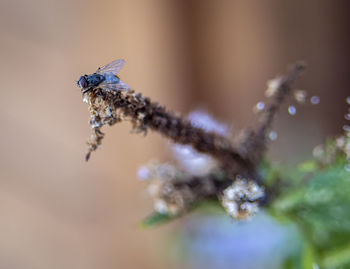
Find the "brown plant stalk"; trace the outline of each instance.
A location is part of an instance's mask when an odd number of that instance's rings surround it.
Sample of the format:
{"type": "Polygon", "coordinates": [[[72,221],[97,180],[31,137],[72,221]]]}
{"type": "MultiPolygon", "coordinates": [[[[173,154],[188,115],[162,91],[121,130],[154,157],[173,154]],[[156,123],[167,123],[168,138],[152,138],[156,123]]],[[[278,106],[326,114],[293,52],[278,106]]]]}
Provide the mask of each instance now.
{"type": "Polygon", "coordinates": [[[83,94],[84,100],[89,104],[90,118],[90,123],[92,127],[92,133],[89,143],[89,150],[86,159],[88,160],[92,151],[96,150],[100,144],[104,135],[101,131],[101,127],[106,124],[112,125],[120,121],[127,120],[131,122],[136,132],[146,132],[150,130],[158,132],[172,141],[179,144],[190,145],[199,152],[211,155],[220,162],[223,168],[233,174],[239,173],[247,175],[251,177],[256,177],[256,167],[265,151],[267,144],[267,132],[271,127],[274,117],[283,101],[290,91],[292,85],[302,72],[306,66],[302,63],[297,63],[287,75],[279,77],[276,87],[273,101],[262,114],[261,119],[261,123],[257,128],[245,130],[245,139],[238,144],[234,144],[232,140],[225,136],[212,132],[208,132],[201,128],[196,127],[186,118],[176,115],[169,110],[139,93],[135,93],[133,90],[123,91],[108,90],[97,87],[83,94]]]}

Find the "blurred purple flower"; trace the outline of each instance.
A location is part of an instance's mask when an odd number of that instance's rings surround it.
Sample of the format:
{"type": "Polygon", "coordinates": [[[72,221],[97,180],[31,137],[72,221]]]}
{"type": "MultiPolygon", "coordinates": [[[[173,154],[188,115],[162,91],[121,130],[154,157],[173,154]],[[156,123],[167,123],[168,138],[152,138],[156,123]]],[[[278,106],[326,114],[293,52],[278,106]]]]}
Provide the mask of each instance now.
{"type": "MultiPolygon", "coordinates": [[[[186,145],[174,144],[172,147],[175,156],[182,167],[185,171],[193,175],[198,176],[202,176],[209,173],[217,164],[215,160],[211,157],[205,154],[198,153],[192,146],[186,145]]],[[[190,113],[188,118],[195,127],[201,128],[209,132],[213,132],[217,133],[221,135],[226,135],[230,129],[227,126],[215,120],[212,116],[207,113],[203,111],[195,111],[190,113]]]]}
{"type": "Polygon", "coordinates": [[[228,133],[229,129],[225,124],[221,123],[216,120],[210,115],[204,111],[200,110],[196,110],[198,111],[194,111],[189,114],[189,119],[194,126],[200,128],[201,128],[209,132],[214,132],[222,135],[226,135],[228,133]]]}
{"type": "Polygon", "coordinates": [[[234,222],[226,216],[204,216],[192,219],[184,226],[182,246],[186,248],[187,258],[186,262],[189,269],[206,269],[208,268],[227,269],[233,268],[238,269],[256,269],[265,268],[274,269],[281,268],[283,260],[294,252],[299,248],[299,235],[294,226],[280,224],[266,214],[259,214],[254,217],[254,221],[234,222]]]}

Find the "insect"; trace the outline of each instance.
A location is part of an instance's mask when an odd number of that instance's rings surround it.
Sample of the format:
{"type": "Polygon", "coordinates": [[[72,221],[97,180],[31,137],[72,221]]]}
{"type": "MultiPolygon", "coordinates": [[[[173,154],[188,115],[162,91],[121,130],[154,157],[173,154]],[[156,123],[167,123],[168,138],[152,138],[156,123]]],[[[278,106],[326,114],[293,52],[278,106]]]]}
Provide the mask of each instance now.
{"type": "Polygon", "coordinates": [[[77,82],[78,87],[80,87],[83,93],[87,93],[95,88],[99,87],[103,88],[107,90],[113,90],[118,91],[116,90],[125,91],[131,89],[127,84],[120,80],[120,79],[117,75],[122,68],[125,64],[125,60],[121,59],[113,61],[105,66],[98,68],[96,72],[92,74],[88,75],[81,76],[77,82]]]}

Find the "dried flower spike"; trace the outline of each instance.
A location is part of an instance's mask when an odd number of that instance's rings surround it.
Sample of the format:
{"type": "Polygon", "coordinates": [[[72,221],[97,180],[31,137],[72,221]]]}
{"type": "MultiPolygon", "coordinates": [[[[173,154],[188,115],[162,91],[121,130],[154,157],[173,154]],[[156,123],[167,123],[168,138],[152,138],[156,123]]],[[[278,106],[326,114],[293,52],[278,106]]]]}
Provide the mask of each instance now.
{"type": "Polygon", "coordinates": [[[98,148],[102,139],[100,135],[97,140],[95,134],[97,129],[101,134],[100,128],[105,125],[112,125],[123,120],[128,120],[132,123],[134,131],[146,133],[148,129],[159,132],[174,142],[179,144],[190,145],[199,152],[208,154],[218,160],[224,165],[238,169],[251,170],[253,166],[250,161],[241,156],[239,152],[235,147],[230,139],[223,135],[213,132],[209,132],[199,127],[194,126],[189,120],[175,115],[157,103],[153,102],[148,98],[136,93],[132,90],[126,91],[106,91],[100,88],[96,88],[84,94],[84,100],[89,104],[90,118],[90,122],[93,132],[89,144],[89,153],[98,148]]]}

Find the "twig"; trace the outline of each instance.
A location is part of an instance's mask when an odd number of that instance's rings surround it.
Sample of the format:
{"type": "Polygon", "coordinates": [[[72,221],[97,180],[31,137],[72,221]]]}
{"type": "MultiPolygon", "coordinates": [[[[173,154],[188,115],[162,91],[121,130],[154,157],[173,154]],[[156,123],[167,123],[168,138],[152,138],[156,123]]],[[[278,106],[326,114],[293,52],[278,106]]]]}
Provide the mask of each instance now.
{"type": "Polygon", "coordinates": [[[297,62],[292,68],[290,72],[283,76],[278,77],[274,79],[275,87],[272,101],[267,107],[262,114],[260,120],[261,122],[259,126],[255,129],[247,131],[248,133],[245,140],[242,144],[242,150],[253,163],[258,164],[261,160],[261,159],[267,148],[268,143],[267,142],[268,133],[270,130],[275,116],[279,110],[285,99],[290,93],[293,85],[296,80],[304,71],[306,67],[305,62],[297,62]]]}

